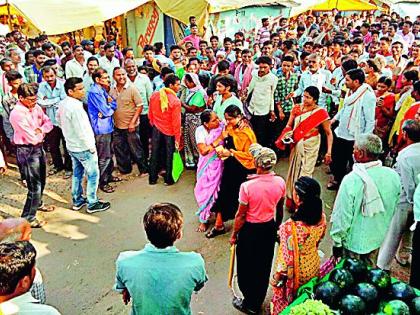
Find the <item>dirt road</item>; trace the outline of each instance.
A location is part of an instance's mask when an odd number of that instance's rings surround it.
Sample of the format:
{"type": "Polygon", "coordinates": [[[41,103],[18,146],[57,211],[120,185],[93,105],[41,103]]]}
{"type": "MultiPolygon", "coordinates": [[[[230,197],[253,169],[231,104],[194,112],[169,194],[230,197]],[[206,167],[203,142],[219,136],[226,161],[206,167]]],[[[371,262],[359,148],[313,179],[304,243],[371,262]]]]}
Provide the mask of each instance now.
{"type": "MultiPolygon", "coordinates": [[[[37,264],[43,274],[47,292],[47,302],[59,309],[62,314],[129,314],[129,307],[123,305],[120,295],[113,291],[115,268],[115,260],[120,251],[142,249],[147,240],[141,224],[141,220],[146,208],[152,203],[165,201],[177,204],[183,211],[185,218],[184,238],[177,244],[179,249],[187,251],[196,251],[202,254],[205,259],[209,280],[204,289],[192,298],[193,314],[238,314],[231,305],[231,293],[227,287],[227,274],[229,259],[229,234],[208,241],[202,234],[195,232],[197,221],[195,215],[196,207],[193,192],[195,173],[190,171],[184,173],[179,183],[170,187],[164,186],[162,182],[154,186],[148,186],[147,178],[129,177],[117,186],[117,192],[113,194],[101,194],[101,198],[112,202],[112,208],[105,213],[90,215],[83,210],[79,213],[69,210],[71,205],[70,190],[71,180],[64,180],[58,175],[48,178],[45,194],[44,203],[58,205],[57,211],[49,214],[41,213],[40,217],[46,219],[48,223],[43,229],[34,231],[32,240],[38,251],[37,264]]],[[[18,175],[15,169],[10,169],[5,177],[0,178],[0,215],[19,215],[25,200],[26,191],[18,182],[18,175]]],[[[323,198],[326,212],[329,218],[334,194],[323,188],[323,198]]],[[[326,178],[324,167],[318,167],[314,176],[325,186],[326,178]]],[[[331,241],[327,235],[321,244],[321,250],[329,256],[331,248],[331,241]]],[[[287,161],[283,160],[278,164],[276,172],[284,177],[287,170],[287,161]]]]}

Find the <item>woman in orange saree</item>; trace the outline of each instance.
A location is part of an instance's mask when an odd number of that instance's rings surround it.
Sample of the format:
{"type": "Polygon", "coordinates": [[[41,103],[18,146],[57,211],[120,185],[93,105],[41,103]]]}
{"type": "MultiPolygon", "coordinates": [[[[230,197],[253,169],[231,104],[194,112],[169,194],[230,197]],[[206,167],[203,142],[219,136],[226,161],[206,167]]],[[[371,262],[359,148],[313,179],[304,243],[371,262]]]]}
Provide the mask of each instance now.
{"type": "Polygon", "coordinates": [[[320,146],[321,140],[319,129],[322,127],[326,135],[327,141],[327,152],[325,156],[325,164],[331,163],[331,154],[333,138],[332,132],[330,126],[330,121],[328,113],[325,109],[318,106],[317,102],[319,98],[320,92],[317,87],[310,86],[305,89],[303,96],[303,104],[295,106],[292,110],[288,123],[275,144],[281,149],[285,142],[291,144],[290,162],[289,167],[286,184],[286,207],[293,213],[294,206],[292,198],[293,186],[296,180],[302,176],[312,177],[316,163],[320,146]]]}

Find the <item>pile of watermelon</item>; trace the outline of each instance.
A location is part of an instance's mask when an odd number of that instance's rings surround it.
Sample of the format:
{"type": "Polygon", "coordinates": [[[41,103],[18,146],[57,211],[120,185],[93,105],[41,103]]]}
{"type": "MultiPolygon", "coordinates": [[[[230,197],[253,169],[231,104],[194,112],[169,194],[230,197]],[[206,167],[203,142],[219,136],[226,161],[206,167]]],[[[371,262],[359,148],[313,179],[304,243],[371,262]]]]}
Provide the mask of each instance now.
{"type": "Polygon", "coordinates": [[[366,265],[361,261],[354,259],[346,259],[341,267],[334,269],[330,274],[327,281],[321,282],[315,289],[315,300],[319,300],[334,310],[339,310],[339,314],[346,315],[378,314],[385,315],[420,315],[420,297],[417,297],[413,288],[407,284],[402,282],[391,283],[391,278],[389,274],[379,269],[368,269],[366,265]]]}

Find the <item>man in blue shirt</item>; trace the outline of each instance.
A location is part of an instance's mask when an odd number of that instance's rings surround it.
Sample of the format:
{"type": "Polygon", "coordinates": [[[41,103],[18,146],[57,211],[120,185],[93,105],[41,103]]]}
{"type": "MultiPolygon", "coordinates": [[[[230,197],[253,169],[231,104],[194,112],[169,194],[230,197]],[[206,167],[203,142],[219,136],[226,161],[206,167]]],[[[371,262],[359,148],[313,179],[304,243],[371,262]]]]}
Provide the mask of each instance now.
{"type": "Polygon", "coordinates": [[[57,78],[56,71],[52,66],[43,66],[42,75],[44,80],[39,85],[37,97],[38,98],[37,102],[45,110],[47,115],[53,124],[54,126],[51,132],[47,135],[46,140],[49,146],[54,168],[48,172],[49,175],[53,175],[60,171],[65,170],[64,178],[68,178],[71,176],[72,168],[71,159],[67,151],[63,134],[61,129],[58,125],[56,114],[58,110],[60,101],[67,97],[64,88],[64,83],[61,79],[57,78]],[[63,162],[63,158],[60,147],[63,142],[64,154],[64,164],[63,162]]]}
{"type": "Polygon", "coordinates": [[[149,242],[143,250],[122,252],[116,260],[116,281],[114,289],[122,294],[124,303],[127,304],[132,297],[132,314],[150,315],[161,314],[168,314],[187,315],[191,314],[190,303],[192,293],[199,291],[207,280],[204,261],[200,254],[192,252],[180,252],[173,243],[182,237],[183,216],[180,210],[176,205],[168,203],[159,203],[151,206],[144,216],[143,223],[149,242]]]}
{"type": "Polygon", "coordinates": [[[88,106],[88,112],[89,116],[95,136],[98,158],[100,174],[99,188],[106,193],[110,193],[114,192],[114,188],[108,183],[113,182],[120,181],[120,179],[112,176],[113,166],[111,142],[112,140],[112,133],[114,129],[113,117],[112,117],[117,106],[116,101],[107,93],[110,89],[110,78],[108,73],[102,68],[98,68],[93,72],[92,77],[94,82],[88,94],[88,98],[87,102],[88,106]]]}

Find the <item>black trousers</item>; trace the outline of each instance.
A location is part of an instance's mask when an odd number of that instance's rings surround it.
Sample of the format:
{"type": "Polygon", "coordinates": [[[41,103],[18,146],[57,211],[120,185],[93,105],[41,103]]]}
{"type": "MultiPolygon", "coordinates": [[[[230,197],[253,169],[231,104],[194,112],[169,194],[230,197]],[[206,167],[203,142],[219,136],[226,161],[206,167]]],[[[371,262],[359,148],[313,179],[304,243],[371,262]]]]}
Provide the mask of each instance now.
{"type": "Polygon", "coordinates": [[[46,135],[46,142],[48,143],[49,149],[53,163],[54,167],[58,170],[72,171],[72,164],[71,159],[67,151],[65,140],[61,128],[54,126],[52,130],[46,135]],[[60,147],[62,143],[63,147],[63,155],[62,155],[60,147]],[[62,161],[64,156],[64,162],[62,161]]]}
{"type": "Polygon", "coordinates": [[[353,151],[354,141],[349,141],[335,136],[332,149],[332,158],[331,171],[334,176],[335,181],[341,183],[342,179],[348,172],[348,167],[351,167],[353,164],[353,151]]]}
{"type": "Polygon", "coordinates": [[[113,137],[113,146],[117,164],[120,172],[125,173],[131,173],[132,169],[132,165],[131,161],[133,160],[137,165],[140,173],[147,173],[148,171],[147,161],[145,155],[143,151],[142,145],[139,134],[139,127],[137,126],[134,132],[129,132],[128,129],[122,129],[114,128],[113,137]]]}
{"type": "Polygon", "coordinates": [[[139,134],[141,142],[141,146],[147,160],[150,158],[150,149],[149,144],[152,134],[152,128],[147,114],[145,115],[140,115],[140,119],[139,134]]]}
{"type": "Polygon", "coordinates": [[[26,179],[28,191],[26,201],[21,216],[31,222],[35,220],[37,210],[42,204],[42,196],[46,181],[46,166],[45,153],[42,147],[42,143],[37,145],[17,145],[17,159],[20,167],[19,168],[22,173],[22,177],[26,179]]]}
{"type": "Polygon", "coordinates": [[[413,247],[412,254],[411,271],[410,280],[410,285],[419,290],[420,286],[420,224],[417,224],[417,228],[414,232],[412,243],[412,249],[413,247]]]}
{"type": "Polygon", "coordinates": [[[165,178],[165,183],[171,184],[173,183],[172,172],[173,155],[175,150],[175,137],[166,135],[162,133],[153,125],[152,132],[152,148],[150,165],[149,180],[150,183],[156,182],[158,178],[158,173],[160,169],[160,165],[159,161],[163,159],[166,171],[165,178]],[[164,147],[164,156],[160,158],[160,155],[162,151],[161,149],[162,144],[164,147]]]}
{"type": "Polygon", "coordinates": [[[267,291],[274,252],[276,232],[274,219],[264,223],[252,223],[246,222],[239,232],[236,249],[238,284],[240,289],[244,297],[244,305],[251,310],[259,311],[264,301],[267,291]]]}
{"type": "Polygon", "coordinates": [[[99,186],[102,187],[106,185],[111,181],[114,165],[112,157],[113,156],[112,143],[112,135],[110,132],[109,134],[97,135],[95,137],[96,142],[96,146],[98,157],[99,170],[100,174],[99,186]]]}
{"type": "Polygon", "coordinates": [[[270,120],[269,122],[270,115],[256,116],[258,115],[252,115],[250,121],[258,142],[260,144],[265,147],[268,147],[270,144],[270,133],[271,129],[270,120]]]}

